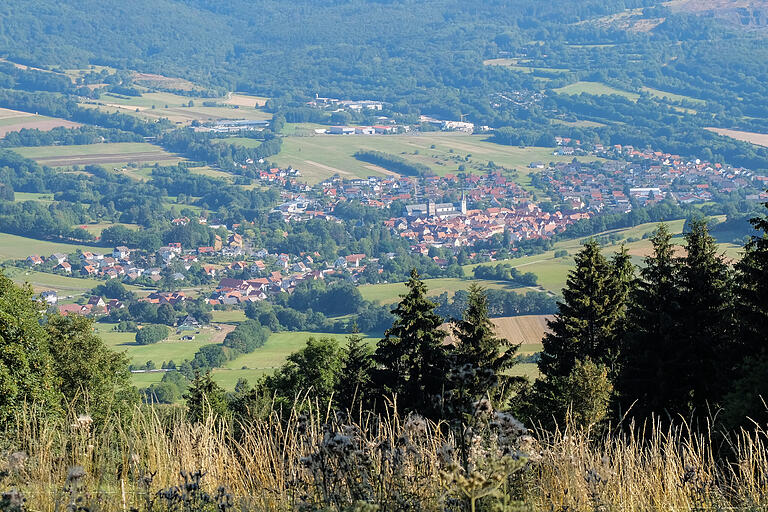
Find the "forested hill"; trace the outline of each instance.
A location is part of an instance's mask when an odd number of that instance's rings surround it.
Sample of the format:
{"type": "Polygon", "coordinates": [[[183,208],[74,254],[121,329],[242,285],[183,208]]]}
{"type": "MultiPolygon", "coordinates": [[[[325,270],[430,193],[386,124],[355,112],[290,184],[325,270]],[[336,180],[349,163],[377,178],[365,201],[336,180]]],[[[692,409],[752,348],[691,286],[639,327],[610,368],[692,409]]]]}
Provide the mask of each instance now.
{"type": "Polygon", "coordinates": [[[268,0],[81,0],[6,0],[0,8],[0,51],[19,61],[48,66],[81,67],[85,64],[102,63],[146,71],[170,73],[239,90],[255,85],[266,95],[289,86],[316,87],[347,86],[346,82],[372,85],[375,79],[381,86],[405,89],[464,79],[465,62],[455,70],[456,61],[471,61],[475,72],[482,71],[481,60],[494,54],[494,38],[508,32],[521,44],[531,37],[523,33],[553,24],[568,24],[648,4],[652,0],[566,0],[554,3],[535,0],[487,0],[483,2],[399,0],[294,1],[268,0]]]}
{"type": "MultiPolygon", "coordinates": [[[[373,99],[386,102],[389,110],[415,121],[418,114],[469,121],[494,128],[511,127],[514,136],[497,142],[523,145],[552,140],[553,134],[595,142],[662,148],[670,152],[759,169],[768,169],[768,151],[706,132],[709,127],[768,133],[768,31],[748,29],[702,7],[719,5],[718,0],[692,2],[649,0],[484,0],[476,2],[461,0],[130,0],[5,0],[0,7],[0,55],[14,62],[57,70],[97,64],[188,79],[201,87],[223,92],[237,90],[269,97],[267,109],[273,112],[299,108],[316,95],[348,99],[373,99]]],[[[303,119],[305,112],[293,112],[291,119],[303,119]]]]}

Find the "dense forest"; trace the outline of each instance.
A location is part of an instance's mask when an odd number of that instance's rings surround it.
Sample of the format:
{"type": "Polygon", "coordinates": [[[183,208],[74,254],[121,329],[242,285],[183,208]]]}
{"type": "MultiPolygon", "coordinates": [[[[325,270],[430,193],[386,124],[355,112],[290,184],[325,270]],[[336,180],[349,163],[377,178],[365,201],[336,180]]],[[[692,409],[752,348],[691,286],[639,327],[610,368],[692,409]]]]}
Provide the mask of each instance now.
{"type": "Polygon", "coordinates": [[[288,3],[272,0],[219,2],[166,0],[132,2],[128,5],[91,1],[61,5],[50,0],[12,1],[1,14],[0,52],[17,62],[58,70],[99,64],[117,67],[116,74],[93,73],[87,82],[100,82],[104,87],[92,89],[71,83],[65,75],[0,65],[0,106],[40,111],[69,119],[156,136],[158,126],[129,126],[126,119],[98,118],[70,107],[45,108],[52,100],[41,93],[97,97],[103,89],[135,96],[128,69],[188,78],[203,88],[220,91],[239,90],[270,97],[268,109],[284,111],[288,120],[343,123],[343,117],[301,108],[314,94],[342,98],[369,98],[385,101],[394,116],[426,114],[455,119],[464,116],[475,124],[514,128],[513,143],[540,143],[555,134],[606,143],[653,147],[759,169],[768,169],[767,151],[704,131],[709,126],[766,131],[768,58],[763,31],[745,30],[714,17],[700,18],[672,9],[655,0],[569,1],[547,4],[532,0],[465,2],[446,0],[432,2],[356,0],[329,3],[309,0],[288,3]],[[584,80],[612,86],[621,95],[565,94],[558,88],[584,80]],[[634,30],[613,21],[624,16],[638,24],[648,23],[651,30],[634,30]],[[39,96],[20,98],[10,90],[36,91],[39,96]],[[506,59],[506,65],[484,66],[486,59],[506,59]]]}

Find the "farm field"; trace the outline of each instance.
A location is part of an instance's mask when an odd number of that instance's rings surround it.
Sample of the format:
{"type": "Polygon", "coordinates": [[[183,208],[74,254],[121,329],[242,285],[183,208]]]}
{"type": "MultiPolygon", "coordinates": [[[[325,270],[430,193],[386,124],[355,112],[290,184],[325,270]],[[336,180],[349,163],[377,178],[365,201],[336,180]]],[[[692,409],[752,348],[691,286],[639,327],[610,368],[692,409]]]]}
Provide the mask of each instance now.
{"type": "Polygon", "coordinates": [[[4,137],[8,133],[25,129],[37,129],[43,131],[48,131],[57,127],[64,127],[71,128],[80,126],[82,124],[62,119],[49,117],[31,113],[1,108],[0,109],[0,137],[4,137]]]}
{"type": "MultiPolygon", "coordinates": [[[[546,320],[552,318],[551,316],[541,315],[526,315],[524,316],[502,317],[490,319],[494,326],[494,331],[498,337],[508,340],[513,345],[521,345],[518,353],[522,355],[528,355],[541,351],[541,339],[548,330],[546,320]]],[[[445,324],[441,327],[446,331],[450,331],[450,324],[445,324]]],[[[451,333],[447,339],[453,342],[457,341],[451,333]]]]}
{"type": "Polygon", "coordinates": [[[54,253],[62,253],[66,254],[76,252],[78,249],[83,251],[94,250],[93,246],[38,240],[0,232],[0,261],[15,259],[24,259],[31,255],[49,256],[54,253]]]}
{"type": "Polygon", "coordinates": [[[336,174],[345,177],[392,174],[384,169],[358,160],[353,156],[355,152],[363,150],[381,151],[397,155],[409,161],[426,165],[439,175],[458,172],[458,165],[464,165],[469,171],[483,168],[490,161],[509,170],[516,169],[519,174],[519,183],[524,186],[530,184],[528,165],[533,161],[556,162],[573,160],[568,157],[554,156],[552,148],[506,146],[488,142],[486,136],[438,132],[433,134],[376,136],[350,136],[320,135],[305,137],[285,137],[282,151],[270,159],[282,167],[291,166],[301,171],[304,179],[309,183],[316,183],[336,174]]]}
{"type": "MultiPolygon", "coordinates": [[[[504,290],[525,292],[529,288],[515,288],[506,282],[498,281],[470,279],[448,278],[438,278],[434,279],[425,279],[424,281],[428,288],[428,295],[434,297],[446,292],[450,294],[460,290],[467,290],[471,284],[477,283],[489,289],[500,289],[504,290]]],[[[405,283],[388,283],[372,285],[368,284],[357,287],[365,300],[376,302],[383,304],[391,304],[399,301],[399,295],[405,293],[406,289],[405,283]]]]}
{"type": "Polygon", "coordinates": [[[54,167],[65,167],[77,165],[105,164],[146,163],[154,162],[163,163],[177,162],[181,159],[157,146],[147,143],[107,143],[103,144],[61,146],[23,147],[12,148],[13,151],[42,164],[54,167]]]}
{"type": "Polygon", "coordinates": [[[720,128],[705,128],[709,131],[719,135],[729,137],[738,140],[761,146],[768,147],[768,134],[753,132],[749,132],[720,128]]]}
{"type": "Polygon", "coordinates": [[[553,90],[557,93],[571,95],[578,95],[583,93],[600,96],[601,95],[618,95],[623,96],[633,101],[637,101],[640,97],[639,94],[620,90],[599,82],[581,81],[553,90]]]}
{"type": "Polygon", "coordinates": [[[261,106],[266,102],[266,98],[237,94],[233,94],[219,98],[189,97],[166,92],[147,92],[138,97],[125,96],[108,93],[104,94],[97,103],[87,103],[82,106],[110,112],[118,111],[147,119],[155,120],[165,118],[177,124],[187,125],[195,121],[203,122],[230,119],[264,120],[271,118],[271,114],[256,109],[255,106],[261,106]],[[215,102],[217,106],[204,106],[202,102],[215,102]]]}
{"type": "MultiPolygon", "coordinates": [[[[573,268],[573,256],[589,237],[579,239],[557,242],[553,250],[541,254],[512,259],[486,263],[467,265],[463,267],[466,275],[471,277],[473,268],[479,265],[494,265],[500,263],[509,263],[522,272],[531,272],[537,275],[539,284],[543,289],[559,295],[565,284],[568,272],[573,268]],[[569,253],[566,257],[555,258],[553,253],[557,250],[565,250],[569,253]]],[[[647,223],[635,227],[613,230],[594,235],[597,238],[613,234],[621,236],[621,240],[604,246],[604,253],[609,256],[621,248],[623,242],[636,265],[641,265],[644,258],[652,253],[652,246],[649,239],[642,239],[643,235],[652,233],[659,223],[647,223]],[[638,240],[627,242],[629,238],[638,240]]],[[[683,243],[682,234],[684,219],[665,222],[673,236],[673,243],[679,245],[683,243]]],[[[728,258],[734,260],[740,257],[741,247],[732,243],[725,242],[718,244],[720,251],[728,258]]],[[[717,220],[724,220],[721,215],[717,220]]]]}

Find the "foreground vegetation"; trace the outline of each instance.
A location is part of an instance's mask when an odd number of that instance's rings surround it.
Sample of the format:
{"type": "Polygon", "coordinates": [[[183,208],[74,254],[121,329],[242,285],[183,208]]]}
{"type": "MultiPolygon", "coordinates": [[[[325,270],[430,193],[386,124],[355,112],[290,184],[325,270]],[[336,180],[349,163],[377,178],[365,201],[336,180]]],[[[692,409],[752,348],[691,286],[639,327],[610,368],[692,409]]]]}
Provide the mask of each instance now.
{"type": "Polygon", "coordinates": [[[394,413],[382,420],[366,416],[350,418],[316,409],[311,402],[298,402],[289,410],[275,410],[267,403],[259,418],[238,426],[208,417],[197,423],[188,422],[178,410],[138,409],[103,426],[94,424],[85,416],[40,421],[29,409],[17,417],[16,433],[3,437],[4,454],[0,459],[2,489],[11,489],[0,502],[5,510],[142,510],[459,510],[465,507],[480,510],[719,510],[731,508],[757,510],[766,505],[765,483],[768,454],[766,432],[758,430],[740,433],[724,442],[725,459],[715,450],[713,437],[680,428],[649,427],[642,439],[617,433],[602,436],[591,430],[567,427],[551,433],[525,430],[505,414],[494,411],[477,412],[484,426],[474,433],[469,473],[459,470],[458,441],[436,424],[416,416],[402,417],[394,413]]]}

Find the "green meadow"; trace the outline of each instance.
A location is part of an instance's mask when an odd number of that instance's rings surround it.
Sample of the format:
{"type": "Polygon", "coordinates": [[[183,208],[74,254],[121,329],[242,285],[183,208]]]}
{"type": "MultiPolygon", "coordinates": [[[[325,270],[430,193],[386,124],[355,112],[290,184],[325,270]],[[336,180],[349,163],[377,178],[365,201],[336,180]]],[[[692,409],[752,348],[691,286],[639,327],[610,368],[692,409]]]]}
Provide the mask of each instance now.
{"type": "Polygon", "coordinates": [[[363,136],[319,135],[303,137],[285,137],[280,153],[270,159],[282,167],[291,166],[302,171],[303,179],[309,183],[316,183],[336,174],[346,178],[389,174],[386,170],[356,159],[353,155],[358,151],[380,151],[397,155],[411,162],[424,164],[438,175],[457,173],[459,166],[464,166],[466,170],[480,172],[490,161],[509,170],[517,170],[519,183],[524,186],[530,184],[528,164],[535,161],[552,162],[570,161],[573,157],[553,156],[553,148],[507,146],[489,142],[487,135],[476,135],[436,132],[416,135],[363,136]]]}
{"type": "Polygon", "coordinates": [[[86,245],[38,240],[5,233],[0,233],[0,261],[15,259],[24,259],[31,255],[49,256],[54,253],[62,253],[67,254],[76,252],[78,249],[84,251],[103,250],[100,248],[86,245]]]}

